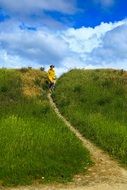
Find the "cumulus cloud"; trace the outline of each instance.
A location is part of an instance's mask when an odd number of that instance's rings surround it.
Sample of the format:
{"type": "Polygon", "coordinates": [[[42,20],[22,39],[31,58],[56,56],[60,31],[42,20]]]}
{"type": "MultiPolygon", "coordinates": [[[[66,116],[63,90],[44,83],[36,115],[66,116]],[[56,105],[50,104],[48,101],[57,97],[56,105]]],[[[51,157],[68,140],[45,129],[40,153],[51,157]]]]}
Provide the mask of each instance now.
{"type": "Polygon", "coordinates": [[[107,67],[126,68],[127,70],[127,61],[126,57],[127,47],[127,42],[126,38],[127,34],[127,29],[126,24],[127,26],[127,20],[117,22],[113,23],[102,23],[101,25],[97,26],[94,28],[87,28],[83,27],[79,29],[76,29],[72,28],[65,31],[63,35],[63,39],[65,40],[68,45],[69,49],[71,52],[71,59],[69,58],[65,60],[64,61],[65,66],[67,63],[72,67],[98,68],[101,67],[105,68],[107,67]]]}
{"type": "Polygon", "coordinates": [[[0,39],[0,45],[1,49],[6,50],[7,54],[15,56],[16,55],[18,55],[27,59],[30,59],[40,64],[40,63],[45,64],[47,63],[51,65],[52,61],[56,62],[58,65],[62,57],[66,54],[67,48],[66,43],[58,36],[53,33],[53,35],[51,32],[42,30],[37,31],[21,30],[17,28],[13,31],[11,33],[7,32],[1,32],[0,39]]]}
{"type": "Polygon", "coordinates": [[[75,1],[73,0],[41,0],[24,0],[20,1],[14,0],[0,0],[0,7],[15,13],[25,14],[34,13],[38,11],[46,11],[44,10],[52,11],[56,11],[69,14],[74,12],[75,10],[75,1]]]}
{"type": "Polygon", "coordinates": [[[47,27],[51,29],[60,29],[65,28],[69,25],[70,25],[69,21],[69,17],[78,11],[78,9],[76,5],[76,0],[36,0],[23,0],[19,1],[15,0],[0,0],[0,13],[4,13],[4,17],[3,21],[7,19],[11,19],[19,22],[24,23],[31,26],[38,27],[43,26],[47,27]],[[56,15],[57,13],[57,16],[53,16],[55,12],[56,15]],[[66,16],[66,20],[65,18],[66,16]]]}
{"type": "Polygon", "coordinates": [[[36,30],[32,31],[26,28],[22,29],[19,27],[19,23],[12,25],[6,29],[7,23],[0,23],[0,66],[3,67],[22,67],[26,66],[39,67],[43,66],[47,69],[51,63],[52,64],[56,65],[57,72],[59,75],[65,71],[72,68],[104,68],[108,67],[121,68],[127,69],[127,19],[119,22],[113,23],[104,23],[94,28],[87,28],[83,27],[78,29],[71,28],[64,30],[51,31],[43,27],[36,30]],[[1,28],[2,24],[2,30],[1,28]]]}
{"type": "Polygon", "coordinates": [[[114,29],[109,32],[106,33],[102,41],[101,46],[94,49],[90,54],[91,58],[90,58],[92,63],[94,59],[96,64],[97,63],[99,63],[103,65],[109,66],[109,65],[114,67],[114,66],[118,67],[123,66],[123,62],[124,63],[124,67],[127,67],[127,23],[124,24],[119,26],[114,28],[114,29]],[[126,60],[126,65],[125,63],[126,60]]]}
{"type": "MultiPolygon", "coordinates": [[[[21,30],[20,27],[12,25],[12,29],[10,30],[0,30],[0,66],[3,67],[15,67],[15,68],[19,67],[23,67],[30,66],[40,68],[38,67],[44,66],[45,68],[49,67],[50,64],[55,64],[58,69],[60,71],[59,67],[61,67],[62,69],[61,61],[66,56],[68,52],[68,48],[66,42],[62,39],[58,33],[55,33],[50,31],[45,28],[41,28],[37,31],[33,31],[25,29],[26,30],[21,30]]],[[[2,25],[4,29],[3,22],[2,24],[2,25]]],[[[5,28],[6,28],[6,24],[4,23],[5,24],[5,28]]]]}
{"type": "Polygon", "coordinates": [[[15,68],[28,67],[28,65],[30,66],[34,66],[35,63],[30,60],[24,59],[23,57],[16,55],[13,56],[13,55],[8,54],[6,50],[1,50],[0,53],[0,67],[7,68],[15,68]]]}
{"type": "Polygon", "coordinates": [[[73,52],[84,53],[84,52],[86,53],[91,52],[94,48],[98,47],[101,42],[102,38],[106,33],[107,32],[120,25],[124,23],[122,20],[121,22],[111,23],[102,23],[98,26],[94,27],[96,28],[86,27],[87,28],[83,27],[78,29],[71,28],[64,32],[63,39],[68,43],[69,47],[73,52]]]}

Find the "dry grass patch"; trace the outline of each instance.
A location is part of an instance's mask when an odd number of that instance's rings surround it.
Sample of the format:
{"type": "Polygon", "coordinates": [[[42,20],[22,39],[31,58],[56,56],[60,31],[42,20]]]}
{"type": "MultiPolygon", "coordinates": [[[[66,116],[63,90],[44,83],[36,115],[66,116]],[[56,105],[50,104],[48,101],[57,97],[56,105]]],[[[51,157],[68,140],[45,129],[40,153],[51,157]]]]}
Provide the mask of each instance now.
{"type": "Polygon", "coordinates": [[[24,73],[21,75],[22,85],[22,92],[24,96],[34,97],[39,96],[41,95],[42,91],[42,87],[44,84],[46,80],[47,76],[45,72],[37,70],[28,70],[28,71],[24,73]]]}

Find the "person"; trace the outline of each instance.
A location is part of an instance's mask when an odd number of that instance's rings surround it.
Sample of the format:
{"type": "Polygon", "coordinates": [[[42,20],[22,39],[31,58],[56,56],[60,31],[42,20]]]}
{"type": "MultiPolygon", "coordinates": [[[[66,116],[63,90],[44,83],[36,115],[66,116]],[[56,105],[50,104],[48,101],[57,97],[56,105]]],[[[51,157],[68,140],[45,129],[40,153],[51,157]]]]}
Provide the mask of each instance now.
{"type": "Polygon", "coordinates": [[[50,69],[48,71],[48,77],[49,83],[49,87],[50,93],[52,91],[55,85],[56,76],[55,75],[54,65],[50,65],[50,69]]]}

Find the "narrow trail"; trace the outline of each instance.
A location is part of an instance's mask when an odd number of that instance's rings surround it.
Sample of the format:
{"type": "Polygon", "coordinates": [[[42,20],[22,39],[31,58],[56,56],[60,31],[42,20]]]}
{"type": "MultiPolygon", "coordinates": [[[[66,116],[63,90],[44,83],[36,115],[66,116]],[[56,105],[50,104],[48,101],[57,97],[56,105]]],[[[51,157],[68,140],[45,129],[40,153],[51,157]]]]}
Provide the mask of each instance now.
{"type": "MultiPolygon", "coordinates": [[[[127,190],[127,170],[124,170],[126,169],[120,167],[120,165],[107,154],[94,145],[88,140],[83,137],[61,114],[53,101],[50,94],[48,94],[48,98],[52,107],[56,113],[59,118],[61,118],[68,128],[80,139],[83,144],[83,146],[87,148],[90,152],[93,162],[94,160],[94,165],[88,169],[88,172],[83,175],[83,174],[76,175],[73,180],[73,182],[71,182],[65,185],[61,184],[41,185],[36,183],[31,186],[20,187],[12,188],[6,188],[8,190],[127,190]]],[[[1,188],[0,189],[1,190],[5,190],[5,188],[1,188]]]]}
{"type": "Polygon", "coordinates": [[[51,106],[52,106],[58,117],[60,117],[69,129],[82,141],[83,145],[84,146],[89,150],[92,158],[95,164],[90,169],[89,167],[88,171],[86,175],[78,175],[74,177],[74,184],[77,185],[90,185],[101,184],[105,183],[110,184],[116,184],[117,187],[119,183],[120,185],[124,184],[126,187],[127,190],[127,170],[124,169],[120,167],[118,163],[111,158],[110,156],[100,149],[93,144],[88,140],[83,137],[65,118],[61,115],[58,109],[52,99],[50,94],[48,94],[48,98],[50,102],[51,106]]]}

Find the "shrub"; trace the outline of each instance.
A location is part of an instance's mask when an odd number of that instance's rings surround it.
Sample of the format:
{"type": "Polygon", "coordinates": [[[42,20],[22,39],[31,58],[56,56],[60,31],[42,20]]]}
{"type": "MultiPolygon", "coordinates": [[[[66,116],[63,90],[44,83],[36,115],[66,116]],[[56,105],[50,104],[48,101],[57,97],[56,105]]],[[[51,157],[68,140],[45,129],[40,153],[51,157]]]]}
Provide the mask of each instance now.
{"type": "Polygon", "coordinates": [[[45,68],[44,67],[40,67],[41,72],[42,71],[45,71],[45,68]]]}
{"type": "Polygon", "coordinates": [[[29,69],[24,67],[23,67],[19,70],[23,73],[29,72],[28,71],[29,69]]]}
{"type": "Polygon", "coordinates": [[[1,86],[0,91],[4,93],[8,91],[8,90],[7,86],[1,86]]]}

